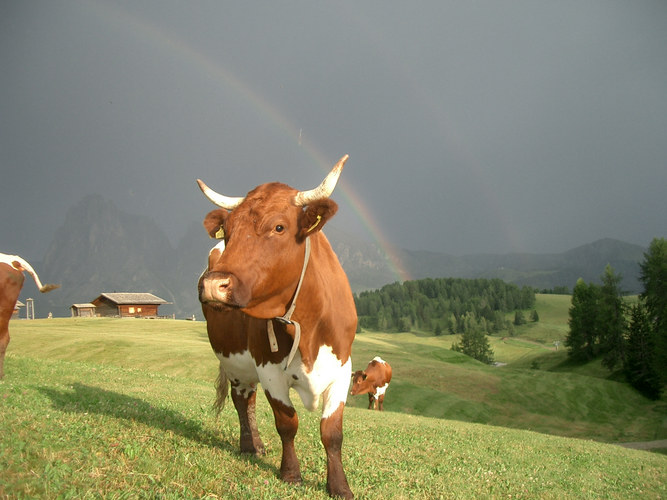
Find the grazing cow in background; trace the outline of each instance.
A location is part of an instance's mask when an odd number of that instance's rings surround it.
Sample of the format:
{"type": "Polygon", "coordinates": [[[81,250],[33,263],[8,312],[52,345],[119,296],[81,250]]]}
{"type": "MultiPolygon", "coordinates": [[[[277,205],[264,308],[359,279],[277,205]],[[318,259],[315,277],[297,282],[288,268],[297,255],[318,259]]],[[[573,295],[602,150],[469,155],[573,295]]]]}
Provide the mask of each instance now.
{"type": "Polygon", "coordinates": [[[302,192],[280,183],[262,184],[241,198],[232,198],[216,193],[198,179],[199,186],[207,197],[220,208],[209,213],[203,223],[209,234],[223,240],[209,255],[208,268],[199,279],[198,290],[212,347],[220,361],[218,399],[219,407],[226,397],[228,380],[232,388],[232,399],[239,415],[242,452],[263,453],[263,447],[255,419],[255,402],[257,383],[261,384],[274,413],[275,425],[282,441],[281,480],[292,483],[301,483],[300,467],[294,445],[298,424],[298,417],[289,396],[290,387],[298,393],[306,408],[313,411],[322,399],[320,431],[327,459],[327,490],[331,496],[353,498],[343,469],[341,457],[343,415],[351,371],[351,346],[355,335],[357,319],[353,296],[346,276],[335,254],[321,229],[337,210],[337,204],[329,198],[347,159],[346,154],[317,188],[302,192]]]}
{"type": "Polygon", "coordinates": [[[10,339],[9,334],[9,323],[24,282],[24,278],[23,271],[27,271],[33,278],[40,291],[44,293],[59,287],[59,285],[42,284],[37,274],[29,263],[19,256],[0,253],[0,379],[4,378],[4,360],[7,347],[10,339]]]}
{"type": "Polygon", "coordinates": [[[383,405],[385,394],[392,377],[392,370],[390,365],[379,357],[375,357],[368,365],[365,371],[357,370],[352,376],[352,384],[351,395],[356,395],[368,393],[369,403],[368,409],[373,409],[375,406],[379,411],[383,411],[383,405]]]}

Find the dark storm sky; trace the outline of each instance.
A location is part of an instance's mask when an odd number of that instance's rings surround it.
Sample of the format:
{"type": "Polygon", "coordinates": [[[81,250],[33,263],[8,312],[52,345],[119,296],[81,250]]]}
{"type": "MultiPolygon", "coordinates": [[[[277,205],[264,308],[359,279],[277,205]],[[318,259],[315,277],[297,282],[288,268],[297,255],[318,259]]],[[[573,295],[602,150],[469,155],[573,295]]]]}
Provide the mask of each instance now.
{"type": "Polygon", "coordinates": [[[606,236],[644,245],[667,234],[667,1],[510,1],[339,2],[21,1],[0,3],[0,251],[40,260],[69,208],[87,194],[102,194],[126,211],[150,215],[176,242],[192,223],[198,223],[211,207],[195,186],[197,176],[225,194],[242,195],[258,184],[278,180],[304,190],[315,186],[343,153],[351,156],[333,197],[341,207],[332,225],[379,242],[456,254],[521,251],[534,252],[562,251],[606,236]]]}

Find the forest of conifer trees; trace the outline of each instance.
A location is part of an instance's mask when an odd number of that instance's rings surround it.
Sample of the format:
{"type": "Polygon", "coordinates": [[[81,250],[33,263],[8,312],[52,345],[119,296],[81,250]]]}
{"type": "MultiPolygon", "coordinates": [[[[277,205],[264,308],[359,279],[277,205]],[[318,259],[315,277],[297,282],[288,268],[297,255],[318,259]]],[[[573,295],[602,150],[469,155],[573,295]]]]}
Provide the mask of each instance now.
{"type": "Polygon", "coordinates": [[[474,330],[492,334],[508,328],[506,314],[518,310],[533,308],[535,303],[535,290],[529,287],[520,288],[516,285],[507,283],[499,279],[470,279],[448,278],[433,279],[432,278],[386,285],[379,290],[362,292],[355,297],[360,327],[374,330],[400,332],[419,330],[440,334],[447,333],[463,333],[474,330]]]}

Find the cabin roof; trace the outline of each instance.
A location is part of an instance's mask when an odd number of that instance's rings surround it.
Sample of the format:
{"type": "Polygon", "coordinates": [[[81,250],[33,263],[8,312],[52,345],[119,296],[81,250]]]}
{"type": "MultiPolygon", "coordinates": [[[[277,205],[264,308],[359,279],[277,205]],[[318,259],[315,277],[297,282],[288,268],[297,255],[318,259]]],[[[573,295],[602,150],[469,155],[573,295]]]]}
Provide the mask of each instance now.
{"type": "Polygon", "coordinates": [[[142,304],[144,305],[149,304],[167,304],[168,302],[161,298],[149,293],[120,292],[120,293],[115,292],[111,293],[102,293],[96,300],[100,298],[105,298],[114,303],[119,305],[142,304]]]}

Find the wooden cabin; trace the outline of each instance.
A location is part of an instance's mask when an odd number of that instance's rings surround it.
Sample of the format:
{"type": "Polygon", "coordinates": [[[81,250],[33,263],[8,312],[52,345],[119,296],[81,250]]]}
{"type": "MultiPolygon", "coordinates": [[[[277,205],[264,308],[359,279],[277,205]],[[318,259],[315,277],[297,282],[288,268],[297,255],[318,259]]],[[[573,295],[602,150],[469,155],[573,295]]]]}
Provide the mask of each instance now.
{"type": "Polygon", "coordinates": [[[155,318],[159,316],[158,311],[159,306],[168,302],[150,293],[135,293],[129,292],[115,293],[103,293],[90,303],[95,307],[96,315],[104,317],[117,317],[126,318],[130,317],[145,318],[155,318]]]}
{"type": "Polygon", "coordinates": [[[96,312],[96,306],[91,303],[81,303],[79,304],[73,304],[70,308],[72,317],[95,317],[97,313],[96,312]]]}
{"type": "Polygon", "coordinates": [[[26,305],[19,300],[18,299],[15,305],[11,318],[15,319],[18,318],[19,318],[20,314],[20,307],[24,307],[26,305]]]}

